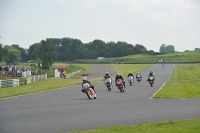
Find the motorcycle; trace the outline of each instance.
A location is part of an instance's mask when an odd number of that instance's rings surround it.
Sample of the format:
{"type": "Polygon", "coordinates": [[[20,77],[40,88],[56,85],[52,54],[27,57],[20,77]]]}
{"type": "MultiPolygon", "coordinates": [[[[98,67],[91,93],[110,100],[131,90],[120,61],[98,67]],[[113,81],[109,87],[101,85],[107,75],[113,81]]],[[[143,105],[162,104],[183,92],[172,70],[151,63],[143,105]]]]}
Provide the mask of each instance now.
{"type": "Polygon", "coordinates": [[[118,88],[120,91],[120,92],[124,92],[125,90],[123,83],[124,82],[120,79],[117,79],[116,84],[118,88]]]}
{"type": "Polygon", "coordinates": [[[96,99],[96,94],[93,89],[92,89],[88,83],[84,83],[86,84],[83,84],[83,88],[82,92],[85,93],[86,93],[86,94],[90,100],[91,99],[93,98],[96,99]]]}
{"type": "Polygon", "coordinates": [[[104,81],[106,86],[107,86],[108,91],[111,91],[111,78],[106,78],[108,79],[104,79],[106,80],[104,81]]]}
{"type": "Polygon", "coordinates": [[[130,84],[131,86],[134,81],[133,80],[133,76],[128,76],[128,81],[130,84]]]}
{"type": "Polygon", "coordinates": [[[142,79],[142,77],[136,77],[136,78],[139,83],[142,79]]]}
{"type": "Polygon", "coordinates": [[[152,87],[154,83],[154,77],[152,76],[150,76],[148,80],[148,81],[151,86],[152,87]]]}

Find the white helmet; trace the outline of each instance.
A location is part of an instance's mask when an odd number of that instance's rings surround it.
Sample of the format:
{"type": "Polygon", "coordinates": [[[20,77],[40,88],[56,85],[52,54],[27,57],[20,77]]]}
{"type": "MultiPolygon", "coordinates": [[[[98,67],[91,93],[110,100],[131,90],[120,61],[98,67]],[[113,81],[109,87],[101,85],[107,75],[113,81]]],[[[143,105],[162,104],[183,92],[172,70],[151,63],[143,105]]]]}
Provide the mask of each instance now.
{"type": "Polygon", "coordinates": [[[87,80],[87,77],[83,77],[82,80],[85,81],[87,80]]]}
{"type": "Polygon", "coordinates": [[[136,72],[139,74],[141,72],[136,72]]]}

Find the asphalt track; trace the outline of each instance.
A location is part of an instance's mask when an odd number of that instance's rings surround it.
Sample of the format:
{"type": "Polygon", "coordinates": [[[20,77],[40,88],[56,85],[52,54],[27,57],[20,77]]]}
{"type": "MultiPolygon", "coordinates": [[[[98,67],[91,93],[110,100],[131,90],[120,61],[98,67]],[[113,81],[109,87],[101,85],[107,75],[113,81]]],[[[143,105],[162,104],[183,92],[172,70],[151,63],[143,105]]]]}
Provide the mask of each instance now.
{"type": "MultiPolygon", "coordinates": [[[[161,87],[168,79],[174,66],[173,64],[167,64],[163,67],[159,64],[154,64],[149,68],[141,72],[143,76],[143,80],[139,83],[135,82],[132,86],[128,85],[126,80],[126,85],[125,92],[121,93],[115,86],[108,92],[103,82],[93,83],[97,92],[97,99],[89,100],[85,94],[81,92],[81,86],[76,86],[38,93],[5,99],[0,99],[0,133],[57,133],[78,130],[88,130],[117,125],[130,125],[147,123],[152,122],[159,122],[168,120],[172,120],[192,118],[200,118],[200,98],[182,99],[150,99],[161,87]],[[156,80],[154,86],[151,88],[146,79],[150,70],[154,70],[156,75],[156,80]]],[[[103,78],[104,73],[102,73],[103,78]]]]}

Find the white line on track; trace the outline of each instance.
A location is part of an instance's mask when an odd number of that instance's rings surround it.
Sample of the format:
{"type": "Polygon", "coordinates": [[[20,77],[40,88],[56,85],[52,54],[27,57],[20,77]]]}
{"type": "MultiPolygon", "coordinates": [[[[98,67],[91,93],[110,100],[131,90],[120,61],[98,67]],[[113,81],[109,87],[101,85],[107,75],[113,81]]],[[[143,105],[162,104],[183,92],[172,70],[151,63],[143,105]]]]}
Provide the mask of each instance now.
{"type": "MultiPolygon", "coordinates": [[[[152,99],[162,88],[167,82],[170,78],[171,76],[172,71],[171,71],[169,76],[167,80],[160,88],[157,92],[153,94],[153,97],[152,95],[150,99],[152,99]]],[[[176,65],[175,64],[172,70],[174,69],[176,65]]]]}

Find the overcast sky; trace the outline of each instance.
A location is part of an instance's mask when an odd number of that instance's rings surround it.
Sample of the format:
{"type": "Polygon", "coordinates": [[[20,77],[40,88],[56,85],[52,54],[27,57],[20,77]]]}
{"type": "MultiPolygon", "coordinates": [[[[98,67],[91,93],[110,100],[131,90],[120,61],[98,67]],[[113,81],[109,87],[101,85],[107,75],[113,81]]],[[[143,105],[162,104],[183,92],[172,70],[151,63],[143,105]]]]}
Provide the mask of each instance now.
{"type": "Polygon", "coordinates": [[[0,43],[7,45],[17,44],[23,48],[27,48],[31,45],[47,38],[60,38],[67,37],[80,39],[84,43],[92,42],[93,40],[98,39],[102,40],[106,42],[113,41],[115,42],[120,41],[124,41],[130,44],[141,44],[147,48],[147,50],[153,50],[159,53],[159,49],[162,44],[173,45],[176,51],[194,50],[196,48],[200,48],[200,0],[0,0],[0,43]]]}

